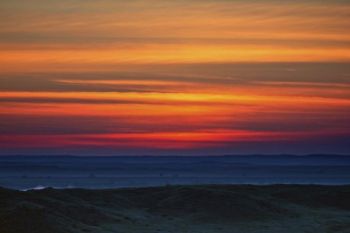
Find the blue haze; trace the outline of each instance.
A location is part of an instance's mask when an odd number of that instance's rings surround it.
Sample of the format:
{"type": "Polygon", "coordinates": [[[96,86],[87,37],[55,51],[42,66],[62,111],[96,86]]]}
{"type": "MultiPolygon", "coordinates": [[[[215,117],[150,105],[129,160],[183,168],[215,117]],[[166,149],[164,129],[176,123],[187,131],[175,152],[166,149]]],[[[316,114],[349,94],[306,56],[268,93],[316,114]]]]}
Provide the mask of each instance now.
{"type": "Polygon", "coordinates": [[[94,189],[111,188],[157,186],[180,184],[301,184],[313,184],[336,185],[350,184],[350,156],[330,155],[310,155],[306,156],[278,155],[271,156],[265,155],[253,155],[251,156],[242,156],[182,157],[178,156],[158,157],[147,156],[131,157],[85,157],[63,156],[0,156],[0,186],[8,188],[23,190],[48,187],[61,188],[84,188],[94,189]]]}

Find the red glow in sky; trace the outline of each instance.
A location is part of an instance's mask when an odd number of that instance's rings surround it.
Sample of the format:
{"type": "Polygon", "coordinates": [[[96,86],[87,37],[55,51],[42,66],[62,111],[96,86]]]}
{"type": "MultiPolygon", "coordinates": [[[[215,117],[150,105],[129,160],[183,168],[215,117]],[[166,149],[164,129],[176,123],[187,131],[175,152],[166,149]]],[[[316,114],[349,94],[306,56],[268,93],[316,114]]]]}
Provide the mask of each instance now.
{"type": "Polygon", "coordinates": [[[350,153],[350,55],[350,4],[340,1],[315,1],[309,2],[287,1],[282,4],[274,1],[164,1],[139,0],[130,2],[120,1],[53,1],[34,0],[29,3],[18,0],[0,2],[1,12],[0,20],[0,154],[104,154],[113,155],[146,154],[238,154],[261,153],[350,153]]]}

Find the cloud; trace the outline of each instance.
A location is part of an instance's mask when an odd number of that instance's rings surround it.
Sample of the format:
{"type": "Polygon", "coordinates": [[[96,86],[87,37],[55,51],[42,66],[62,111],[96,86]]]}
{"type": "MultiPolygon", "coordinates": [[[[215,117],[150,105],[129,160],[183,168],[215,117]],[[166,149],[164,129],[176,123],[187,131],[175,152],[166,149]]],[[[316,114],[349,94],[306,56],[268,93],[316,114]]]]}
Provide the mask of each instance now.
{"type": "Polygon", "coordinates": [[[157,153],[180,151],[184,153],[207,152],[230,152],[277,151],[317,151],[317,143],[322,144],[330,139],[326,150],[345,151],[344,131],[349,131],[350,81],[350,51],[349,14],[350,4],[346,1],[277,1],[175,0],[96,1],[70,0],[55,1],[35,0],[26,3],[20,0],[5,1],[0,3],[0,131],[0,146],[3,151],[37,151],[42,147],[43,151],[104,152],[138,152],[147,151],[157,153]],[[306,140],[312,144],[308,148],[306,140]]]}
{"type": "Polygon", "coordinates": [[[1,1],[3,11],[0,19],[0,50],[2,70],[14,70],[19,67],[23,70],[38,71],[64,69],[70,70],[83,69],[102,69],[120,64],[160,64],[175,63],[276,62],[281,61],[285,62],[302,61],[306,62],[321,61],[349,61],[349,51],[350,35],[347,29],[350,27],[348,14],[350,7],[346,2],[323,1],[278,3],[273,1],[258,2],[254,1],[177,1],[141,0],[132,2],[112,1],[63,1],[58,4],[45,1],[34,1],[38,3],[24,4],[17,1],[1,1]]]}

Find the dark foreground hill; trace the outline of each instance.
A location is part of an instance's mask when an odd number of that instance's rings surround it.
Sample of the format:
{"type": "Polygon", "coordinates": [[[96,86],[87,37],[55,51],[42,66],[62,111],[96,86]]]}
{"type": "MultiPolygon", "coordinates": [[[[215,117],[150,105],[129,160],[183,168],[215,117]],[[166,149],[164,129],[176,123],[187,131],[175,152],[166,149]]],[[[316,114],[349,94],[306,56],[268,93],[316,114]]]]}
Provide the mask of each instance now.
{"type": "Polygon", "coordinates": [[[217,232],[238,233],[291,232],[300,233],[304,232],[333,233],[339,232],[343,233],[350,232],[350,186],[311,186],[289,185],[254,186],[245,185],[227,186],[210,185],[212,186],[172,186],[152,188],[144,188],[109,190],[96,190],[68,189],[64,190],[50,189],[23,192],[5,189],[0,189],[0,233],[76,233],[81,232],[114,233],[204,233],[217,232]]]}

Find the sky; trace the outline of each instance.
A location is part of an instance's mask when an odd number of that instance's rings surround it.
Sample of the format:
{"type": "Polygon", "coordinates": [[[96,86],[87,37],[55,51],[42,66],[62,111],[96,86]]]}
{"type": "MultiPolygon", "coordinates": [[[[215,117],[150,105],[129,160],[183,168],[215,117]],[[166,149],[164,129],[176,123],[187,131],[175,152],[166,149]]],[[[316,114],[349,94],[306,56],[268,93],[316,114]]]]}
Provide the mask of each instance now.
{"type": "Polygon", "coordinates": [[[350,2],[337,0],[289,1],[253,0],[98,0],[64,0],[58,1],[36,0],[1,0],[0,5],[0,154],[79,155],[214,155],[237,154],[302,154],[319,153],[350,154],[350,2]]]}

